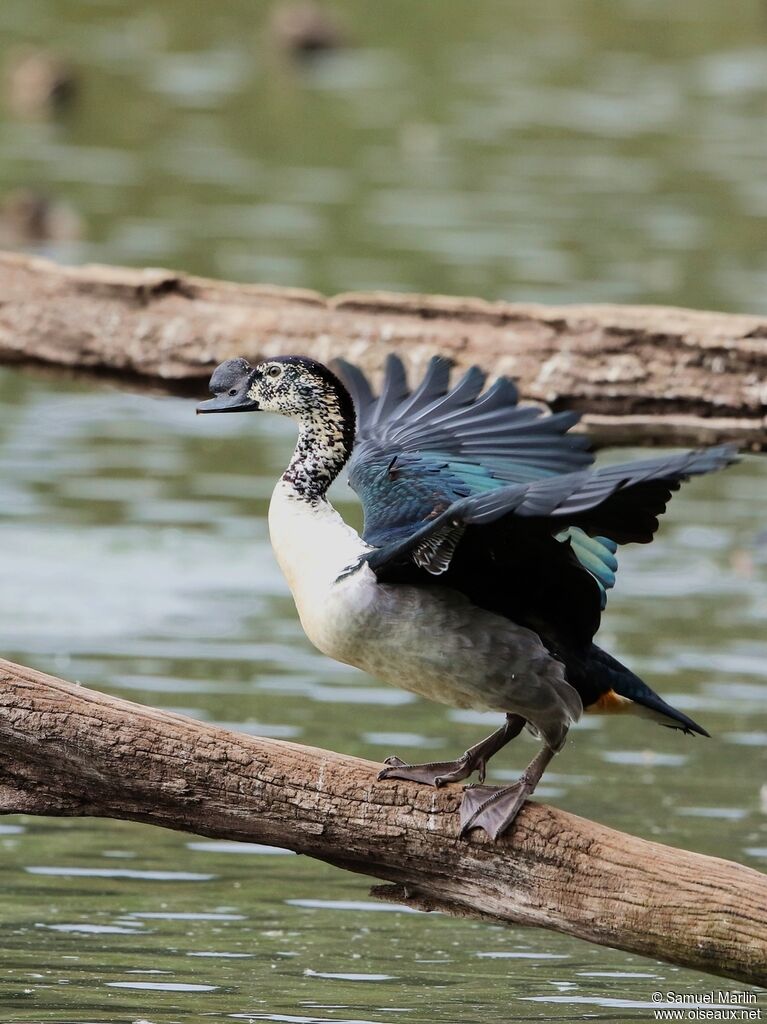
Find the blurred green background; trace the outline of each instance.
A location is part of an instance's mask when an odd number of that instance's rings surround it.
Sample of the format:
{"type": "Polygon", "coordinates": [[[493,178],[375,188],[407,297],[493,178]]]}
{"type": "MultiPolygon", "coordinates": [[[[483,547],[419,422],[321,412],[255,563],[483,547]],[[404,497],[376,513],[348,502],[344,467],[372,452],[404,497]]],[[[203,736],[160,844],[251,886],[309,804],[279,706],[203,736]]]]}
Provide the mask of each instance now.
{"type": "MultiPolygon", "coordinates": [[[[234,279],[311,286],[327,292],[371,288],[435,291],[524,300],[650,302],[765,312],[767,9],[759,2],[597,0],[355,0],[309,11],[285,3],[92,0],[1,0],[0,22],[4,101],[0,132],[0,245],[59,259],[167,266],[234,279]],[[300,50],[325,36],[326,48],[310,56],[300,50]]],[[[257,417],[194,418],[192,401],[153,398],[6,368],[0,372],[0,643],[5,656],[114,693],[237,728],[369,756],[453,756],[495,726],[491,717],[439,708],[326,660],[308,646],[268,545],[265,516],[269,493],[292,450],[291,425],[257,417]]],[[[650,1019],[652,991],[701,992],[727,983],[549,933],[415,914],[369,901],[366,881],[287,854],[114,822],[13,817],[0,820],[0,1020],[68,1022],[240,1020],[351,1024],[650,1019]]],[[[691,484],[675,499],[653,546],[626,549],[599,641],[712,731],[712,740],[692,740],[642,722],[593,717],[577,728],[540,789],[541,798],[620,829],[765,868],[767,855],[762,788],[767,780],[767,560],[763,536],[767,463],[752,457],[733,470],[691,484]]],[[[513,778],[535,748],[522,738],[493,762],[495,780],[513,778]]],[[[342,486],[335,497],[350,519],[358,512],[342,486]]]]}
{"type": "Polygon", "coordinates": [[[549,301],[657,302],[742,311],[766,308],[767,9],[760,0],[674,0],[478,0],[470,5],[456,0],[348,0],[323,9],[344,45],[304,61],[290,48],[302,25],[285,28],[292,6],[246,0],[134,2],[115,0],[2,0],[0,23],[6,67],[17,68],[25,46],[40,47],[72,63],[79,95],[65,115],[52,121],[12,115],[0,126],[0,187],[7,191],[26,185],[72,207],[82,218],[81,244],[51,244],[66,258],[172,266],[238,280],[264,280],[334,291],[378,287],[549,301]]]}

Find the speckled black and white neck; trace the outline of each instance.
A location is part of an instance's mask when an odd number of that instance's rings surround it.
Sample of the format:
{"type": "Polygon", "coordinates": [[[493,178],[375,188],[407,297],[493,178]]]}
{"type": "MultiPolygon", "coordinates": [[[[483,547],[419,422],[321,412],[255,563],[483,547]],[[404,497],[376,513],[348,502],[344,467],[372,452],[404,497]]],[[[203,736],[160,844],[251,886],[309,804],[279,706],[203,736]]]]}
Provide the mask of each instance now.
{"type": "Polygon", "coordinates": [[[349,458],[354,444],[356,420],[354,405],[348,392],[339,379],[324,365],[300,357],[280,357],[259,365],[253,372],[249,393],[260,409],[289,415],[298,424],[299,434],[294,454],[281,480],[290,487],[297,498],[312,503],[323,500],[328,489],[349,458]]]}
{"type": "Polygon", "coordinates": [[[355,424],[353,407],[343,410],[337,394],[329,393],[322,396],[322,405],[312,412],[303,414],[298,418],[299,435],[291,460],[281,479],[290,485],[300,499],[310,502],[323,500],[329,487],[338,475],[350,456],[353,444],[355,424]]]}

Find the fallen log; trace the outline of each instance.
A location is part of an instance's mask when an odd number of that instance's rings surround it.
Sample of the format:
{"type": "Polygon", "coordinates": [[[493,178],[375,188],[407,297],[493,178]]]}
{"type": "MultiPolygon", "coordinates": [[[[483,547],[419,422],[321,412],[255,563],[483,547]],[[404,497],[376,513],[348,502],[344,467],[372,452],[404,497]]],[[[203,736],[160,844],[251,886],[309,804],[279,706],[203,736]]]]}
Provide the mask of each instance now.
{"type": "Polygon", "coordinates": [[[583,423],[597,444],[705,444],[731,440],[756,450],[767,450],[767,318],[668,308],[603,305],[549,306],[378,292],[324,297],[313,291],[213,281],[165,270],[93,266],[70,268],[18,255],[0,254],[0,361],[45,363],[81,370],[108,372],[171,385],[200,383],[221,360],[242,354],[251,361],[278,354],[303,353],[325,361],[342,354],[374,373],[381,369],[384,352],[397,351],[418,371],[434,352],[450,356],[460,369],[476,362],[493,374],[505,373],[517,380],[523,395],[561,409],[585,412],[583,423]]]}
{"type": "Polygon", "coordinates": [[[6,661],[0,661],[0,813],[95,816],[132,820],[213,837],[280,846],[391,883],[373,893],[422,909],[483,918],[496,923],[538,925],[591,941],[752,984],[767,984],[767,876],[745,866],[639,839],[539,803],[527,803],[509,835],[495,844],[476,831],[466,841],[458,838],[459,785],[437,791],[411,783],[376,780],[379,766],[367,761],[296,744],[235,733],[175,714],[111,697],[6,661]]]}

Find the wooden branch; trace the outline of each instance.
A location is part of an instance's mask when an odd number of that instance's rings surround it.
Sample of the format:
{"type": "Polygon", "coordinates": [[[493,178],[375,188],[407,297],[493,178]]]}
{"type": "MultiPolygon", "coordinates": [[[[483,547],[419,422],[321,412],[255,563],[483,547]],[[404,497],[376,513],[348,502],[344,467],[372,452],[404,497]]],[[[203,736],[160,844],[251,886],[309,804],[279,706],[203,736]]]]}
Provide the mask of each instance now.
{"type": "Polygon", "coordinates": [[[598,444],[707,443],[732,439],[755,449],[767,450],[767,318],[667,308],[594,305],[552,307],[433,296],[378,293],[342,295],[328,299],[312,291],[212,281],[168,271],[95,266],[63,268],[42,260],[0,253],[0,360],[47,363],[83,370],[109,371],[167,383],[202,382],[218,362],[238,354],[252,361],[276,354],[304,353],[326,361],[341,353],[369,370],[379,371],[385,351],[399,351],[419,371],[434,352],[451,356],[461,369],[476,361],[493,374],[505,373],[517,379],[524,397],[585,412],[584,424],[598,444]]]}
{"type": "Polygon", "coordinates": [[[405,782],[376,782],[378,765],[327,751],[230,732],[177,715],[115,698],[0,660],[0,813],[104,816],[139,821],[213,837],[278,845],[395,884],[373,892],[417,907],[506,923],[538,925],[592,941],[753,984],[767,984],[767,876],[742,865],[648,842],[538,803],[527,803],[510,834],[496,844],[475,831],[467,841],[458,839],[458,785],[439,791],[405,782]]]}

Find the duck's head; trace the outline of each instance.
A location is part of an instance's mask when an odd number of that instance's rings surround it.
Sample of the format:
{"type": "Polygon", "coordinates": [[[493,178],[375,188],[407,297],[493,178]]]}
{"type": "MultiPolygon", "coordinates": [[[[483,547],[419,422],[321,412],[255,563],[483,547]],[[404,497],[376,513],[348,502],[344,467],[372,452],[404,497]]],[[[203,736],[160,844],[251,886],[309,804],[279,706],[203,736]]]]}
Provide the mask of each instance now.
{"type": "Polygon", "coordinates": [[[290,465],[283,476],[300,495],[311,500],[321,498],[350,455],[355,437],[355,409],[349,393],[339,379],[321,363],[299,356],[270,358],[253,367],[243,358],[229,360],[219,365],[212,375],[209,386],[213,397],[197,406],[197,413],[264,411],[285,415],[298,421],[299,439],[290,465]]]}
{"type": "Polygon", "coordinates": [[[213,397],[197,405],[197,413],[265,411],[302,419],[323,411],[346,412],[345,405],[351,403],[345,388],[334,374],[322,364],[304,357],[288,356],[265,360],[252,367],[244,358],[227,360],[217,367],[210,380],[209,389],[213,397]]]}

